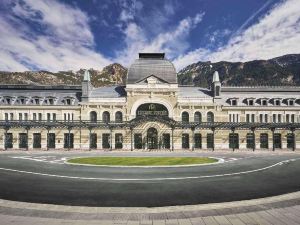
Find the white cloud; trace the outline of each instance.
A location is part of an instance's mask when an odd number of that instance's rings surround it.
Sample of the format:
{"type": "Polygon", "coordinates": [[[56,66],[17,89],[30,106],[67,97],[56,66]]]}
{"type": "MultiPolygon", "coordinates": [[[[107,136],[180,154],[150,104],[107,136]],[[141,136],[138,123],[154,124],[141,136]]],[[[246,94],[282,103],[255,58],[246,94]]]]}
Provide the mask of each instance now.
{"type": "Polygon", "coordinates": [[[199,61],[219,61],[223,60],[232,61],[245,61],[257,59],[267,59],[287,54],[300,53],[300,7],[299,0],[286,0],[276,5],[272,9],[255,24],[231,39],[228,44],[220,48],[216,51],[212,52],[207,49],[197,49],[181,55],[174,60],[175,65],[178,70],[192,63],[199,61]]]}
{"type": "Polygon", "coordinates": [[[186,40],[191,30],[195,28],[202,20],[205,13],[200,13],[193,17],[188,17],[180,21],[177,26],[159,34],[153,38],[149,40],[143,29],[133,22],[129,23],[124,31],[126,44],[126,48],[118,53],[119,56],[115,60],[125,65],[127,65],[134,60],[139,52],[165,52],[170,59],[185,51],[189,47],[189,43],[186,40]]]}
{"type": "Polygon", "coordinates": [[[93,50],[94,42],[94,38],[88,23],[89,21],[88,16],[80,10],[53,0],[38,1],[28,0],[22,1],[13,1],[12,15],[7,14],[0,16],[0,56],[0,70],[20,71],[29,70],[33,67],[41,69],[53,71],[86,68],[92,68],[99,69],[112,62],[93,50]],[[28,21],[35,23],[43,30],[39,34],[26,25],[28,21]]]}

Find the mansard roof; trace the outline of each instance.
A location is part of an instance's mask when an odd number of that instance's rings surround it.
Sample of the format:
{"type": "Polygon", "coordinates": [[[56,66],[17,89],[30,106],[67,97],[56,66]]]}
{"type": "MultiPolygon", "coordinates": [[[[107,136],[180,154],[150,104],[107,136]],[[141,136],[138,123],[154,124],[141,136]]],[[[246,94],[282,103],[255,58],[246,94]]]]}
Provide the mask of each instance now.
{"type": "Polygon", "coordinates": [[[142,53],[139,55],[139,59],[135,60],[135,61],[130,67],[128,71],[127,80],[127,84],[135,84],[144,79],[152,75],[166,82],[166,83],[175,84],[177,83],[177,76],[175,68],[173,64],[169,61],[164,58],[164,54],[162,53],[152,54],[154,53],[142,53]]]}

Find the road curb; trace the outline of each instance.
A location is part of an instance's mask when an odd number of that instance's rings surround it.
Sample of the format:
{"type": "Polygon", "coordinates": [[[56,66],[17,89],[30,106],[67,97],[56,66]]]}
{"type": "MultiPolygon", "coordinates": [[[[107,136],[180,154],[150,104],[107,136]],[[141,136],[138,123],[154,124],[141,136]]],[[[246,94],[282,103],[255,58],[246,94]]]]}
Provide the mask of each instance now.
{"type": "Polygon", "coordinates": [[[300,202],[300,191],[296,192],[270,197],[248,200],[230,202],[205,204],[193,205],[175,206],[157,207],[147,208],[149,207],[94,207],[72,206],[60,205],[48,204],[32,203],[13,201],[8,200],[0,199],[0,208],[8,208],[12,210],[16,209],[29,210],[33,211],[38,210],[38,211],[59,212],[72,213],[105,214],[107,213],[112,214],[117,212],[119,214],[143,214],[148,213],[148,214],[163,213],[183,213],[201,211],[206,211],[227,210],[239,208],[241,211],[244,208],[257,208],[261,209],[272,208],[277,208],[281,206],[279,205],[285,206],[298,205],[300,202]]]}

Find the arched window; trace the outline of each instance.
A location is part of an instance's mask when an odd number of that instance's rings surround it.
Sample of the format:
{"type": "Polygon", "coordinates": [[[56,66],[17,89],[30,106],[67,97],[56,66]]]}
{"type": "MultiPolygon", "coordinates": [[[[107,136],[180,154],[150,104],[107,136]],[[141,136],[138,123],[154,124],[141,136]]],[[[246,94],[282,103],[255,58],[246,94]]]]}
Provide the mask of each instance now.
{"type": "Polygon", "coordinates": [[[93,122],[97,122],[97,113],[95,111],[91,111],[90,114],[90,121],[93,122]]]}
{"type": "Polygon", "coordinates": [[[194,122],[200,123],[201,121],[202,123],[202,116],[200,112],[195,112],[194,117],[194,122]]]}
{"type": "Polygon", "coordinates": [[[212,112],[208,112],[207,115],[207,122],[214,122],[214,114],[212,112]]]}
{"type": "Polygon", "coordinates": [[[182,115],[182,122],[184,123],[188,123],[189,121],[189,113],[187,112],[183,112],[182,115]]]}
{"type": "Polygon", "coordinates": [[[104,111],[106,112],[103,112],[102,117],[103,122],[107,123],[110,122],[110,113],[108,111],[104,111]]]}
{"type": "Polygon", "coordinates": [[[115,113],[115,122],[122,122],[122,112],[119,111],[115,113]]]}

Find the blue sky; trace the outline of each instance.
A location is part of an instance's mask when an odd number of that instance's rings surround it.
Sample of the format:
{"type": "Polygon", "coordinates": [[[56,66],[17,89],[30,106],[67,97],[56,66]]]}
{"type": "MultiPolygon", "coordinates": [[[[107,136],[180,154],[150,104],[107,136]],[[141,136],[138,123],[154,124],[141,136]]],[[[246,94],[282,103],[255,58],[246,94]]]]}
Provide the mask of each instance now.
{"type": "Polygon", "coordinates": [[[63,70],[77,70],[81,68],[88,68],[101,69],[110,63],[117,62],[127,67],[137,56],[138,52],[165,52],[168,59],[172,61],[178,70],[192,63],[199,61],[245,61],[257,59],[267,59],[286,54],[300,53],[300,0],[150,0],[22,0],[2,0],[0,4],[0,70],[11,71],[40,70],[58,71],[63,70]]]}

